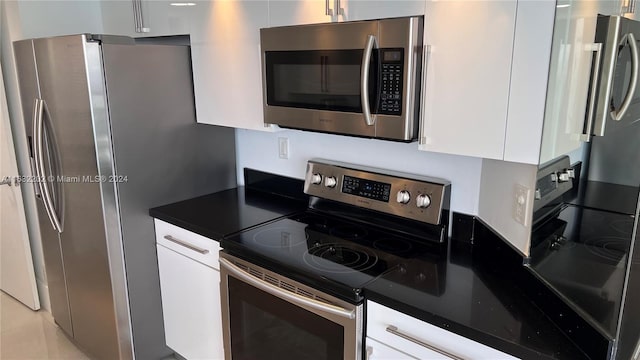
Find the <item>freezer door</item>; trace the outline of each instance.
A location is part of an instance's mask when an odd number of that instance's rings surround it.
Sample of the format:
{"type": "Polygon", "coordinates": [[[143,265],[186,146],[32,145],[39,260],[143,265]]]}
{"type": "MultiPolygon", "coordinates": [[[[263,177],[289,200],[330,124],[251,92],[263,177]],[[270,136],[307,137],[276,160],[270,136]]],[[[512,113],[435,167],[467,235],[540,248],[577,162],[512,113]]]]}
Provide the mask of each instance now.
{"type": "Polygon", "coordinates": [[[115,359],[120,357],[113,295],[111,281],[101,194],[101,183],[96,181],[98,173],[95,141],[88,81],[88,71],[85,53],[85,36],[81,35],[34,40],[35,59],[43,103],[47,110],[45,116],[51,130],[50,138],[56,137],[58,147],[49,146],[50,151],[57,152],[61,160],[57,178],[53,180],[62,187],[60,193],[64,200],[64,210],[60,217],[64,219],[64,229],[60,236],[61,249],[66,279],[74,337],[77,343],[93,357],[104,359],[115,359]]]}
{"type": "MultiPolygon", "coordinates": [[[[31,182],[28,186],[34,186],[37,202],[38,218],[46,272],[48,289],[51,306],[51,312],[57,324],[69,335],[73,335],[63,260],[62,255],[59,236],[51,221],[44,204],[41,192],[37,183],[31,182]]],[[[39,174],[35,168],[35,158],[36,154],[34,150],[35,140],[34,135],[35,103],[41,99],[32,40],[22,40],[14,43],[14,48],[19,84],[19,88],[22,101],[22,109],[31,164],[31,174],[23,174],[35,177],[39,174]]],[[[45,167],[51,172],[51,152],[44,151],[45,167]]]]}

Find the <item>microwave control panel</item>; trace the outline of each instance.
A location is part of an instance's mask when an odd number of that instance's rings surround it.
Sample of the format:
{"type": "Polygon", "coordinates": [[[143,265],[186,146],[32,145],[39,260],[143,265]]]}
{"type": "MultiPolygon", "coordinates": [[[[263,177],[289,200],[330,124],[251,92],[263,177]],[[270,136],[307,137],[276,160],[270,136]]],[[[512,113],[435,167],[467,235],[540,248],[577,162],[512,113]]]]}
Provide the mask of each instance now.
{"type": "Polygon", "coordinates": [[[402,95],[404,71],[404,58],[403,49],[399,48],[397,49],[380,49],[381,69],[381,84],[380,103],[378,109],[378,114],[398,115],[402,115],[402,95]]]}

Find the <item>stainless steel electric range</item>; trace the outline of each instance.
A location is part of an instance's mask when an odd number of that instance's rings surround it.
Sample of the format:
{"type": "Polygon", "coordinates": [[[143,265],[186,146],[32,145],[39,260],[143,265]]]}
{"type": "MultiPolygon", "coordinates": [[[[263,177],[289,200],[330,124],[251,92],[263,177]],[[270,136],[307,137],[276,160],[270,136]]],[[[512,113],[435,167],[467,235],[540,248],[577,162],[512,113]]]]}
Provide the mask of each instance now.
{"type": "MultiPolygon", "coordinates": [[[[446,256],[447,229],[449,220],[450,183],[445,180],[321,160],[308,161],[305,182],[305,193],[311,196],[307,210],[262,225],[223,239],[220,243],[224,249],[220,254],[223,325],[226,358],[235,360],[250,359],[358,359],[362,358],[363,288],[383,275],[400,276],[420,276],[413,270],[411,258],[427,254],[436,258],[446,256]]],[[[433,293],[441,291],[437,273],[432,275],[433,293]]]]}

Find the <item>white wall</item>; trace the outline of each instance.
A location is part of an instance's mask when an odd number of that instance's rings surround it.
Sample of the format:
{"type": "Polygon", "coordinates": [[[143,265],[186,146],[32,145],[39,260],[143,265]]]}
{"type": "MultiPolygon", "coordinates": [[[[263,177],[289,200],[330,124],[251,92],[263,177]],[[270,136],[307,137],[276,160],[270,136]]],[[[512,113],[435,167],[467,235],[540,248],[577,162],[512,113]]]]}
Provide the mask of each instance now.
{"type": "MultiPolygon", "coordinates": [[[[3,74],[18,166],[21,175],[31,175],[23,117],[21,111],[16,70],[12,45],[13,41],[30,38],[80,33],[102,33],[102,24],[100,3],[95,0],[62,1],[54,0],[46,1],[24,0],[0,0],[0,14],[2,18],[0,22],[0,58],[3,74]]],[[[22,189],[28,228],[41,304],[45,309],[49,309],[48,292],[46,286],[46,279],[34,191],[32,186],[23,186],[22,189]]]]}
{"type": "Polygon", "coordinates": [[[478,217],[498,233],[525,256],[529,255],[533,201],[533,196],[536,184],[537,166],[503,161],[483,159],[479,202],[478,217]],[[518,184],[526,187],[530,190],[527,200],[529,205],[526,214],[525,224],[518,223],[513,216],[515,209],[515,189],[518,184]]]}
{"type": "Polygon", "coordinates": [[[236,130],[236,146],[238,179],[239,183],[243,183],[243,168],[246,167],[302,179],[306,169],[306,161],[312,158],[322,158],[341,161],[399,171],[443,178],[452,182],[452,200],[451,207],[453,211],[469,214],[477,214],[482,160],[478,158],[467,157],[419,151],[416,142],[410,144],[379,140],[358,138],[292,130],[270,133],[248,130],[236,130]],[[278,155],[278,137],[285,137],[290,140],[289,159],[280,159],[278,155]]]}

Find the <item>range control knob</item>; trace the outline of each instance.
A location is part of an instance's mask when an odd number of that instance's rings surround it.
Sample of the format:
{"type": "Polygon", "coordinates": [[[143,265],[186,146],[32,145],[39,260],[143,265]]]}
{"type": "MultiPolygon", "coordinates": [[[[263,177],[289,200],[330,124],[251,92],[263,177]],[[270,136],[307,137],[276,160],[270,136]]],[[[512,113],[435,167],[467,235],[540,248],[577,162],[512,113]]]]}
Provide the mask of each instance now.
{"type": "Polygon", "coordinates": [[[425,194],[421,194],[417,196],[416,200],[416,204],[418,208],[428,208],[431,204],[431,199],[429,195],[425,194]]]}
{"type": "Polygon", "coordinates": [[[326,187],[333,188],[336,186],[337,182],[336,178],[332,176],[328,176],[330,177],[325,177],[325,182],[324,184],[326,187]]]}
{"type": "Polygon", "coordinates": [[[314,173],[311,177],[311,183],[315,185],[317,185],[321,184],[322,180],[322,176],[320,174],[314,173]]]}
{"type": "Polygon", "coordinates": [[[410,194],[409,192],[405,190],[400,190],[402,191],[398,191],[396,200],[398,201],[396,202],[403,204],[407,204],[410,200],[410,194]]]}

